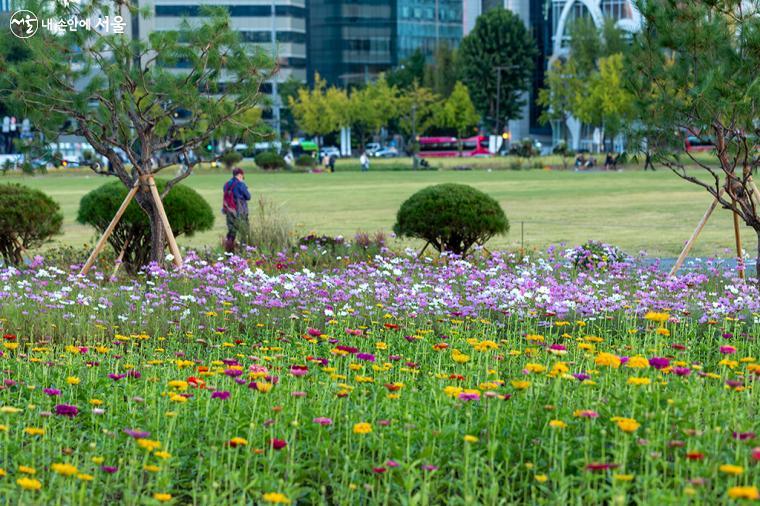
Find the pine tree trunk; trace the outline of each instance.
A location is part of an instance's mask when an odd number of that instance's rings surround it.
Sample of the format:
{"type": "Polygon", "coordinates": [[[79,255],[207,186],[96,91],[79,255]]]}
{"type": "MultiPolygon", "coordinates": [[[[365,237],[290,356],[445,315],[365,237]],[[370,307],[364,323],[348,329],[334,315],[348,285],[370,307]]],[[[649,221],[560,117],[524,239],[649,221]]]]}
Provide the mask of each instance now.
{"type": "Polygon", "coordinates": [[[153,262],[162,263],[164,256],[164,252],[166,245],[166,237],[161,217],[155,204],[152,194],[148,191],[141,191],[137,194],[136,199],[141,208],[148,218],[150,229],[150,254],[147,262],[153,262]]]}

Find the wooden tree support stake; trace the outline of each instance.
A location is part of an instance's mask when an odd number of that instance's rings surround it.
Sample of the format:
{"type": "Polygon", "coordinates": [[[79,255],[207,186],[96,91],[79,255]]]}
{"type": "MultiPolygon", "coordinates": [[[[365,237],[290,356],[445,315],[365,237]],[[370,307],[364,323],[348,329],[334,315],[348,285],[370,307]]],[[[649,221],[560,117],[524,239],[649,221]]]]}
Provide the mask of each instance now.
{"type": "Polygon", "coordinates": [[[156,206],[162,221],[168,244],[173,257],[173,263],[177,268],[182,267],[183,261],[179,248],[177,244],[168,219],[163,206],[162,201],[158,192],[153,176],[151,174],[148,178],[149,186],[156,206]]]}
{"type": "MultiPolygon", "coordinates": [[[[677,271],[679,270],[689,253],[697,239],[719,202],[718,198],[715,198],[706,211],[690,238],[687,242],[668,276],[674,276],[677,271]]],[[[719,193],[719,197],[723,192],[722,188],[719,193]]]]}
{"type": "Polygon", "coordinates": [[[424,246],[420,252],[419,252],[417,257],[418,259],[422,257],[423,254],[426,250],[430,243],[429,240],[424,246]]]}
{"type": "Polygon", "coordinates": [[[122,204],[97,243],[89,257],[80,272],[80,276],[86,275],[94,264],[96,259],[104,247],[107,241],[138,190],[139,184],[139,178],[130,190],[122,204]]]}
{"type": "Polygon", "coordinates": [[[123,260],[123,258],[129,245],[129,239],[127,239],[120,253],[116,259],[114,269],[112,273],[111,278],[115,277],[120,267],[123,260]]]}
{"type": "MultiPolygon", "coordinates": [[[[733,221],[735,238],[737,259],[737,264],[740,278],[743,279],[745,278],[744,266],[743,262],[741,238],[740,232],[739,221],[739,217],[736,212],[732,212],[733,216],[733,221]]],[[[734,205],[737,204],[733,200],[734,205]]]]}

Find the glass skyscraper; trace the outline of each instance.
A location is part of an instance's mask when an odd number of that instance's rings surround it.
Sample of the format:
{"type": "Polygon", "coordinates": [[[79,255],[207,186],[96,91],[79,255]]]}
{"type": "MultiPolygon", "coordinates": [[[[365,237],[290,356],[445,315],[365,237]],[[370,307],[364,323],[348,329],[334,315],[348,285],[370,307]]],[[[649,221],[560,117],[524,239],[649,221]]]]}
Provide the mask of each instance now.
{"type": "Polygon", "coordinates": [[[429,58],[433,55],[438,45],[443,43],[452,48],[457,47],[462,38],[463,1],[459,0],[397,0],[397,24],[398,60],[402,61],[410,56],[419,48],[429,58]]]}

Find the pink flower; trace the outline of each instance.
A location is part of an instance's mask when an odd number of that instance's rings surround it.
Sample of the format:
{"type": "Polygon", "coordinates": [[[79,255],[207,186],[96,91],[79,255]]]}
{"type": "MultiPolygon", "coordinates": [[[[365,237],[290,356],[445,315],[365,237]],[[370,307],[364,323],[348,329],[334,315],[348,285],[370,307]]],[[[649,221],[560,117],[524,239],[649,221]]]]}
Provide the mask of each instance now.
{"type": "Polygon", "coordinates": [[[211,398],[213,399],[226,400],[230,397],[230,392],[228,391],[216,391],[211,394],[211,398]]]}
{"type": "Polygon", "coordinates": [[[290,367],[290,372],[293,376],[297,377],[301,377],[304,376],[309,373],[308,372],[309,370],[307,366],[299,365],[294,365],[290,367]]]}
{"type": "Polygon", "coordinates": [[[315,423],[323,426],[327,426],[332,425],[333,422],[332,419],[325,417],[317,417],[313,419],[314,424],[315,423]]]}
{"type": "Polygon", "coordinates": [[[735,352],[737,351],[735,347],[726,345],[727,346],[721,346],[719,349],[720,353],[725,355],[737,353],[735,352]]]}
{"type": "Polygon", "coordinates": [[[760,447],[756,447],[752,449],[751,454],[751,458],[756,461],[760,461],[760,447]]]}

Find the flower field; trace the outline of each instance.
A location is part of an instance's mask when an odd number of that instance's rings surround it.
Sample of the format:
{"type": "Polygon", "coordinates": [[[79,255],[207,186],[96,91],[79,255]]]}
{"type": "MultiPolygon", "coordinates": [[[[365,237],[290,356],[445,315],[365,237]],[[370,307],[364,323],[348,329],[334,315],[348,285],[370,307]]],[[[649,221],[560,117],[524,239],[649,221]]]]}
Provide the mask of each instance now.
{"type": "Polygon", "coordinates": [[[180,274],[154,267],[149,275],[133,280],[111,280],[102,272],[85,279],[37,258],[26,270],[0,269],[0,504],[653,504],[720,504],[760,499],[760,392],[760,292],[717,267],[672,278],[635,259],[579,270],[563,251],[553,250],[530,260],[503,253],[470,261],[452,258],[418,260],[414,255],[379,257],[314,273],[284,258],[266,265],[247,258],[210,259],[191,254],[180,274]]]}

